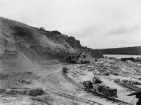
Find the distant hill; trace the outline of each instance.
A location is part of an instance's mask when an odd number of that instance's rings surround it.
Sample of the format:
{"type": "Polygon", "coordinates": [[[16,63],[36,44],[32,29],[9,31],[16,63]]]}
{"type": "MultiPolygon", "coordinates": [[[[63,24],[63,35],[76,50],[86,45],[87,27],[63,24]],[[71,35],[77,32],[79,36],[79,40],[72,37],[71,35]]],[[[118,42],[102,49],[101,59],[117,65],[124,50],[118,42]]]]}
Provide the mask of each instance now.
{"type": "Polygon", "coordinates": [[[99,50],[104,54],[119,54],[132,55],[141,55],[141,46],[136,46],[134,47],[128,47],[116,48],[102,49],[99,50]]]}

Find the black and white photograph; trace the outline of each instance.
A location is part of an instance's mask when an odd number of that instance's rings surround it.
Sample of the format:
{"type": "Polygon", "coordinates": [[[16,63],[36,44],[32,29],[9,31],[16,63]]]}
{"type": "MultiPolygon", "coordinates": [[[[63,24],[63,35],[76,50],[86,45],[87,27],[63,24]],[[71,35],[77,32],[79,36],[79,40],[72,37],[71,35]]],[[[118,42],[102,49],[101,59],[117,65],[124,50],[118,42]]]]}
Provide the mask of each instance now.
{"type": "Polygon", "coordinates": [[[0,0],[0,105],[141,105],[141,0],[0,0]]]}

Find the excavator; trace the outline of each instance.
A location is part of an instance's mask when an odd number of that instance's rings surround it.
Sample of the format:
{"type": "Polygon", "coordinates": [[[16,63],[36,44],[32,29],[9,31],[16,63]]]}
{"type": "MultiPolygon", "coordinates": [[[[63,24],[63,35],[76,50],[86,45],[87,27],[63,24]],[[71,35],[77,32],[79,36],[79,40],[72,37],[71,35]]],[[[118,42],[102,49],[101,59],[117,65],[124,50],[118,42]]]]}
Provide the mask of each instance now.
{"type": "Polygon", "coordinates": [[[82,55],[82,58],[86,60],[81,60],[80,64],[81,63],[89,63],[88,59],[87,61],[86,58],[86,53],[82,54],[84,55],[81,54],[85,51],[86,51],[86,47],[85,47],[83,48],[82,48],[80,52],[76,53],[68,53],[66,59],[67,62],[70,63],[78,63],[78,60],[81,56],[82,55]]]}

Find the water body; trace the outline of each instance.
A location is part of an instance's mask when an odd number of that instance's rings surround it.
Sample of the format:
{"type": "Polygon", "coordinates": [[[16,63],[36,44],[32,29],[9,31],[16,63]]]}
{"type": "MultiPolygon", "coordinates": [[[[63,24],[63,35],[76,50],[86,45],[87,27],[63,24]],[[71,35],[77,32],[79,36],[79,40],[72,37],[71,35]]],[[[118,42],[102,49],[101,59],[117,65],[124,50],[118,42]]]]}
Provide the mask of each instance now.
{"type": "Polygon", "coordinates": [[[141,55],[121,55],[109,54],[103,54],[105,58],[106,57],[113,57],[118,59],[125,58],[129,58],[133,57],[134,58],[141,57],[141,55]]]}

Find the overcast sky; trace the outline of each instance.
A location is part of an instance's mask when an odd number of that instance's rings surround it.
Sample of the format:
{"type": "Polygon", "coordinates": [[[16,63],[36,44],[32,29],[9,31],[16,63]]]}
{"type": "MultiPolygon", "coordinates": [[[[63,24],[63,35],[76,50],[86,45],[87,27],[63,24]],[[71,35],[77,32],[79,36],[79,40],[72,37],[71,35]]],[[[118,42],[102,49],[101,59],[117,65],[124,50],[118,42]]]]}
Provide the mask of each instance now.
{"type": "Polygon", "coordinates": [[[22,22],[23,22],[29,25],[40,27],[45,27],[46,30],[58,30],[61,32],[70,36],[73,36],[80,40],[81,43],[86,46],[93,48],[108,48],[113,47],[136,46],[141,46],[141,0],[0,0],[0,16],[16,20],[22,22]]]}

